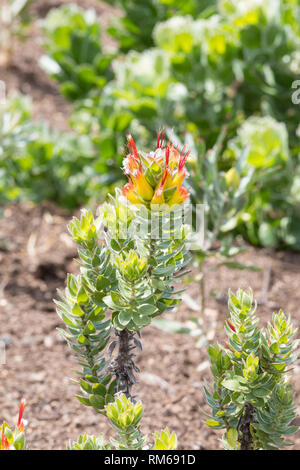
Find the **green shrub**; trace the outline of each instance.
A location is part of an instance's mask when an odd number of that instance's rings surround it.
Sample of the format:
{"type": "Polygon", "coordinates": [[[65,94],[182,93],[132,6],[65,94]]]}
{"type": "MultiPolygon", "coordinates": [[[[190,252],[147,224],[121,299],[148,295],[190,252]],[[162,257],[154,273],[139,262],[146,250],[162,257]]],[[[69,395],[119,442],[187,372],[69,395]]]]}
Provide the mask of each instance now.
{"type": "Polygon", "coordinates": [[[97,95],[100,91],[112,77],[112,74],[109,67],[113,56],[112,54],[104,53],[101,46],[100,26],[94,10],[84,10],[74,5],[65,5],[60,8],[51,10],[43,24],[43,28],[47,38],[44,45],[49,55],[41,57],[41,65],[47,72],[61,83],[61,91],[63,95],[70,99],[78,99],[84,97],[89,91],[94,90],[97,95]]]}
{"type": "MultiPolygon", "coordinates": [[[[119,169],[124,133],[134,133],[140,146],[155,140],[156,130],[164,124],[172,128],[182,141],[187,130],[196,139],[204,139],[209,149],[214,145],[225,123],[227,127],[224,149],[220,154],[218,165],[220,171],[228,171],[234,162],[237,146],[250,145],[249,169],[256,168],[245,211],[238,214],[232,229],[240,233],[253,244],[267,246],[287,246],[297,248],[300,244],[298,207],[293,194],[297,186],[296,169],[299,150],[297,131],[300,120],[299,106],[292,102],[292,84],[299,74],[300,37],[298,23],[300,7],[294,0],[278,0],[278,8],[271,8],[272,2],[248,1],[238,4],[230,0],[224,0],[214,3],[189,1],[185,2],[146,0],[142,2],[109,2],[121,7],[123,15],[116,26],[107,30],[119,41],[114,55],[107,53],[101,44],[99,21],[93,12],[70,5],[51,10],[44,23],[48,56],[42,60],[51,74],[60,84],[62,93],[74,102],[71,124],[76,133],[88,135],[97,156],[93,163],[100,185],[113,184],[123,177],[119,169]],[[261,125],[265,127],[265,131],[253,131],[261,125]]],[[[74,205],[80,202],[75,198],[74,205]]]]}
{"type": "Polygon", "coordinates": [[[207,10],[211,10],[215,4],[215,0],[147,0],[141,1],[137,0],[105,0],[106,3],[118,6],[122,13],[120,18],[116,18],[108,28],[108,32],[112,37],[118,41],[121,52],[127,52],[132,49],[141,51],[154,46],[152,34],[154,28],[156,24],[167,19],[173,15],[186,14],[192,15],[196,17],[207,10]]]}
{"type": "Polygon", "coordinates": [[[69,210],[93,199],[99,200],[103,186],[109,187],[110,182],[115,182],[113,171],[109,179],[104,176],[109,171],[105,159],[99,155],[91,140],[88,136],[71,133],[65,133],[52,129],[45,123],[38,123],[32,120],[31,104],[29,99],[21,95],[15,95],[8,99],[6,104],[0,112],[0,135],[1,139],[0,156],[1,167],[0,174],[0,199],[2,203],[18,199],[25,199],[40,202],[45,199],[54,201],[69,210]]]}
{"type": "Polygon", "coordinates": [[[291,323],[290,319],[281,310],[272,316],[272,322],[265,328],[259,329],[257,325],[259,320],[255,317],[256,303],[254,305],[252,290],[246,291],[239,289],[235,295],[229,291],[229,317],[225,323],[225,330],[228,340],[225,346],[217,344],[209,348],[212,375],[214,379],[214,387],[212,393],[205,389],[208,404],[212,409],[212,418],[206,421],[209,426],[216,429],[225,429],[223,442],[226,448],[233,450],[239,449],[243,450],[276,449],[290,444],[284,441],[284,436],[297,432],[298,428],[290,423],[296,416],[293,395],[289,381],[288,373],[291,365],[296,359],[295,351],[299,342],[291,340],[296,332],[291,323]]]}

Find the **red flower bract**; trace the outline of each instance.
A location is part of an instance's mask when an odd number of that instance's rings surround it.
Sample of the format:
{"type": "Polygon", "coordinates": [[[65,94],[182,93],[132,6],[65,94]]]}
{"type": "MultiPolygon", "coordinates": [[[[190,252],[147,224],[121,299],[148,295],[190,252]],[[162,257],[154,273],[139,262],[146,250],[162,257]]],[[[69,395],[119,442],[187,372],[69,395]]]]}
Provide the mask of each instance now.
{"type": "Polygon", "coordinates": [[[24,429],[24,424],[22,420],[24,411],[26,405],[26,401],[27,400],[23,399],[21,401],[19,412],[17,426],[19,431],[22,432],[24,429]]]}
{"type": "Polygon", "coordinates": [[[236,332],[236,329],[231,322],[231,320],[227,319],[227,323],[230,328],[233,332],[236,332]]]}

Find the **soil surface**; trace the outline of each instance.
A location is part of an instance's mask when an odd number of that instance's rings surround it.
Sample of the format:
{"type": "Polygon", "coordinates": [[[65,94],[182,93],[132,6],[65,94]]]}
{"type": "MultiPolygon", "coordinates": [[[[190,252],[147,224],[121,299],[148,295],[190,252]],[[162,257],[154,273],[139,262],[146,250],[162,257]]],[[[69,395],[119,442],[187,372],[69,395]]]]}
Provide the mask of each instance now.
{"type": "MultiPolygon", "coordinates": [[[[76,272],[77,266],[73,259],[76,255],[76,249],[68,235],[66,226],[72,215],[46,202],[38,207],[28,204],[10,205],[0,215],[0,338],[5,344],[6,362],[0,365],[0,421],[5,420],[14,425],[20,400],[24,396],[28,402],[25,414],[27,420],[26,433],[30,449],[65,449],[68,441],[85,432],[92,434],[105,433],[108,438],[111,433],[106,419],[80,404],[73,396],[79,391],[72,381],[75,362],[70,350],[55,330],[62,325],[56,313],[53,298],[57,297],[56,288],[64,289],[67,272],[76,272]]],[[[201,348],[195,347],[196,339],[188,335],[170,334],[151,326],[143,330],[143,353],[139,354],[137,362],[141,370],[137,392],[144,405],[143,431],[150,436],[153,432],[166,426],[177,433],[180,449],[221,449],[221,432],[213,431],[204,424],[206,407],[202,391],[205,381],[211,382],[206,346],[201,348]]],[[[282,307],[286,313],[291,313],[296,324],[300,324],[300,293],[299,289],[300,271],[300,254],[250,248],[239,257],[239,261],[264,268],[263,272],[235,271],[222,268],[207,275],[206,286],[208,297],[205,319],[209,342],[224,339],[223,324],[227,314],[226,297],[228,289],[247,288],[251,286],[259,302],[258,313],[262,324],[269,320],[273,311],[282,307]]],[[[72,1],[66,0],[34,0],[32,8],[33,22],[28,37],[16,50],[10,66],[0,66],[0,79],[5,81],[8,92],[19,91],[32,96],[35,119],[45,119],[59,129],[68,130],[68,118],[72,107],[59,93],[57,85],[39,68],[39,59],[44,52],[42,44],[43,35],[39,21],[52,8],[72,1]]],[[[168,318],[187,322],[190,316],[199,315],[199,287],[197,281],[188,283],[185,299],[178,310],[168,314],[168,318]]],[[[116,11],[96,0],[75,1],[79,6],[95,8],[103,25],[116,11]]],[[[298,361],[291,374],[300,416],[300,369],[298,361]]],[[[294,448],[300,450],[300,433],[292,437],[294,448]]],[[[198,276],[194,267],[192,274],[198,276]]]]}
{"type": "MultiPolygon", "coordinates": [[[[82,432],[111,434],[106,419],[80,404],[73,396],[78,392],[77,387],[72,381],[75,362],[70,350],[55,329],[62,326],[52,299],[57,297],[56,288],[64,289],[66,272],[77,272],[77,266],[73,259],[76,255],[76,248],[68,235],[66,226],[71,217],[53,205],[44,204],[37,207],[26,204],[7,206],[0,221],[0,335],[6,346],[6,363],[0,366],[0,419],[15,423],[18,405],[22,397],[26,397],[28,403],[25,416],[28,421],[26,432],[29,446],[33,449],[64,449],[69,439],[74,439],[82,432]]],[[[143,353],[138,354],[137,363],[141,370],[137,392],[144,405],[143,431],[150,436],[153,431],[167,426],[177,433],[180,447],[186,449],[221,449],[221,432],[212,430],[205,425],[203,410],[209,411],[203,397],[203,384],[211,381],[206,346],[200,349],[195,347],[195,339],[188,335],[166,333],[150,325],[143,330],[143,353]]],[[[249,247],[247,251],[239,256],[239,261],[268,269],[262,272],[234,271],[223,267],[207,275],[207,293],[213,293],[215,297],[208,296],[205,321],[209,342],[224,341],[223,324],[227,314],[226,295],[229,288],[252,287],[256,298],[260,303],[257,312],[262,324],[271,318],[272,312],[282,307],[286,313],[291,313],[296,324],[300,324],[299,305],[300,254],[260,250],[249,247]]],[[[168,314],[168,318],[183,321],[200,313],[195,309],[199,304],[199,288],[197,282],[189,282],[186,293],[187,297],[178,310],[168,314]]],[[[292,371],[292,380],[298,404],[300,393],[299,361],[292,371]]],[[[294,449],[300,449],[300,433],[294,437],[294,449]]]]}

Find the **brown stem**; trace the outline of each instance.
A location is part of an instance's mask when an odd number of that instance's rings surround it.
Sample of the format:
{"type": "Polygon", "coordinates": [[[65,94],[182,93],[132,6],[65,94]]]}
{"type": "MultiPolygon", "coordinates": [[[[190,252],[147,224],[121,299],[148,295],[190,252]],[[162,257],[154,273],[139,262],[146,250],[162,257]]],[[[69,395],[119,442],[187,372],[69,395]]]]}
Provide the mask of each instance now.
{"type": "Polygon", "coordinates": [[[253,450],[254,443],[253,442],[253,438],[250,429],[251,424],[254,422],[254,408],[250,403],[246,403],[244,407],[244,411],[243,414],[240,419],[238,426],[238,430],[241,434],[241,436],[239,440],[241,446],[241,450],[253,450]]]}
{"type": "Polygon", "coordinates": [[[135,364],[133,358],[136,356],[132,352],[137,346],[141,348],[141,344],[139,340],[134,337],[135,333],[125,329],[120,331],[119,330],[115,330],[116,335],[118,339],[118,353],[116,358],[113,364],[112,371],[116,375],[117,379],[117,392],[123,392],[126,396],[134,401],[134,398],[131,394],[132,386],[136,384],[137,380],[134,373],[139,372],[139,368],[135,364]]]}

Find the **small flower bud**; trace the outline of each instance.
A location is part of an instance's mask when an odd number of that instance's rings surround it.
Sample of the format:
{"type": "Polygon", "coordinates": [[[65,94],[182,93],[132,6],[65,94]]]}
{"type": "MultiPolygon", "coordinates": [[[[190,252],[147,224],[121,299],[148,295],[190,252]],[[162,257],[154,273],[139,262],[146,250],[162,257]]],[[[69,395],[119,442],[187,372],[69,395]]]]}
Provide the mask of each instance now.
{"type": "Polygon", "coordinates": [[[155,442],[154,445],[153,450],[176,450],[177,446],[177,438],[174,432],[170,433],[168,429],[167,428],[159,432],[154,433],[155,442]]]}
{"type": "Polygon", "coordinates": [[[124,430],[131,426],[137,426],[142,416],[143,410],[142,405],[140,401],[134,404],[131,402],[130,398],[126,398],[125,394],[122,393],[116,397],[115,401],[105,406],[107,416],[119,429],[124,430]]]}
{"type": "Polygon", "coordinates": [[[118,255],[115,257],[115,261],[118,268],[123,277],[132,282],[136,281],[144,275],[146,271],[147,267],[147,259],[143,257],[139,257],[134,250],[131,250],[127,253],[122,255],[118,255]]]}

